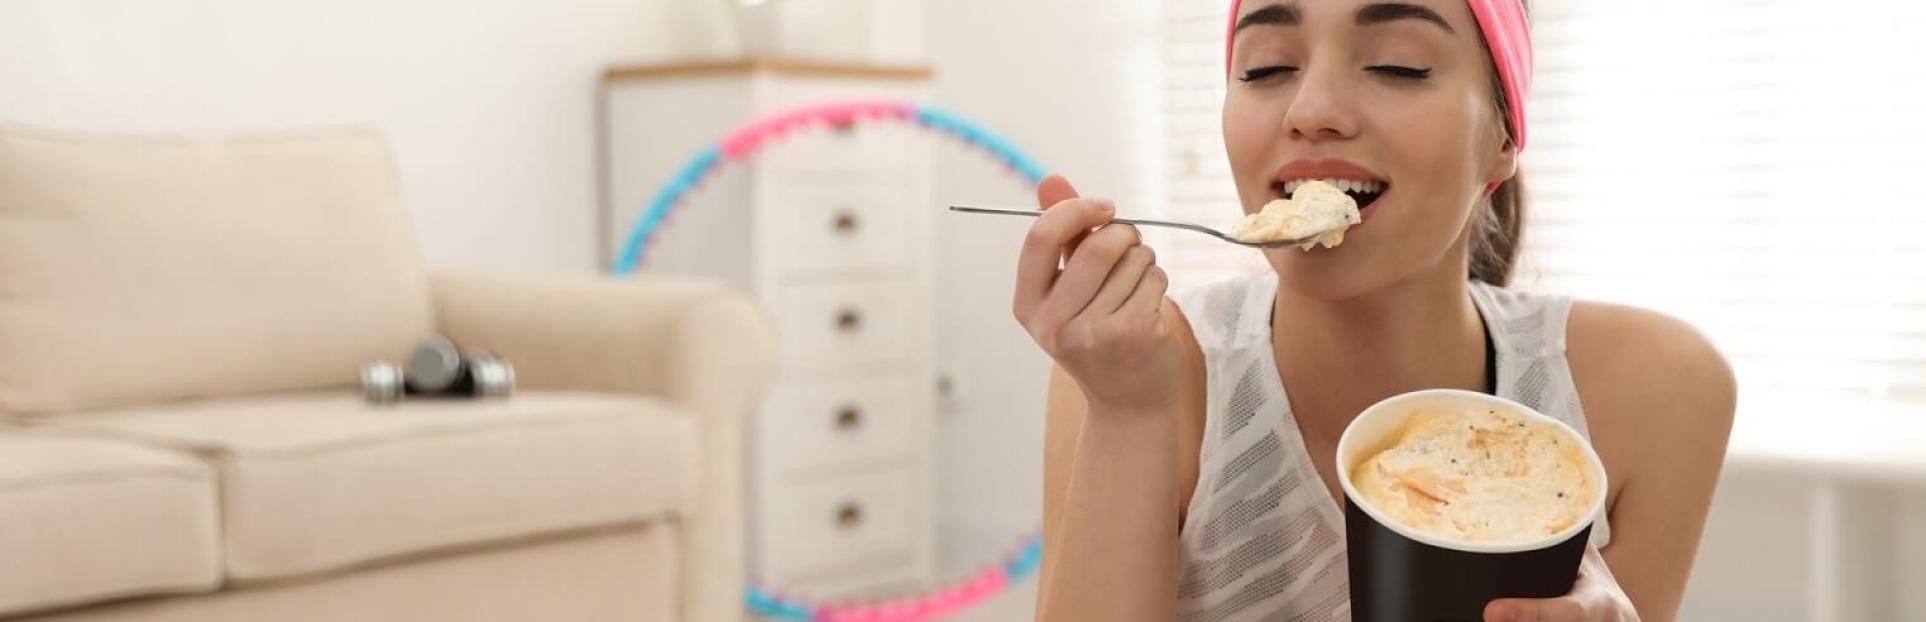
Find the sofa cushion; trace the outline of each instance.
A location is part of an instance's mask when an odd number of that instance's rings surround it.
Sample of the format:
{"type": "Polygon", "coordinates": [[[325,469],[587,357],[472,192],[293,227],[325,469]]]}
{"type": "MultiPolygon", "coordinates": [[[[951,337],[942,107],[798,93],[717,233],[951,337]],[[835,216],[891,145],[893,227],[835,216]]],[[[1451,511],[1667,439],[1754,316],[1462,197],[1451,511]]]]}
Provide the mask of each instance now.
{"type": "Polygon", "coordinates": [[[221,578],[214,471],[191,456],[122,442],[69,438],[36,432],[0,429],[0,615],[138,594],[210,591],[218,587],[221,578]]]}
{"type": "Polygon", "coordinates": [[[0,413],[57,411],[351,384],[361,362],[398,357],[432,330],[432,312],[423,265],[397,194],[384,140],[373,130],[327,130],[227,139],[122,139],[82,137],[0,126],[0,407],[0,413]]]}
{"type": "Polygon", "coordinates": [[[414,399],[392,406],[369,405],[344,392],[164,405],[113,411],[63,414],[34,419],[38,425],[202,452],[219,468],[227,577],[241,581],[279,578],[344,568],[381,559],[514,538],[685,515],[694,499],[698,437],[695,421],[651,399],[587,393],[523,393],[504,400],[414,399]]]}

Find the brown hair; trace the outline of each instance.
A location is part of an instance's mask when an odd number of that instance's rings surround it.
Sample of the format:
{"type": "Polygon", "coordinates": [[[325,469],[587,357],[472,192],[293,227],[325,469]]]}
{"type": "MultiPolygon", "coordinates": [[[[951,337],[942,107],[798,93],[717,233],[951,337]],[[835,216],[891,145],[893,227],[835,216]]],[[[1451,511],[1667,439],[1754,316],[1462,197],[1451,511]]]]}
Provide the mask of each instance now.
{"type": "Polygon", "coordinates": [[[1522,172],[1499,184],[1490,197],[1488,207],[1480,209],[1470,243],[1469,278],[1501,287],[1507,285],[1519,257],[1526,210],[1522,172]]]}
{"type": "MultiPolygon", "coordinates": [[[[1479,210],[1470,243],[1468,278],[1498,286],[1506,286],[1519,257],[1526,211],[1525,192],[1522,172],[1515,172],[1513,176],[1500,184],[1490,197],[1488,208],[1479,210]]],[[[1514,140],[1512,129],[1506,120],[1510,119],[1510,104],[1507,98],[1494,61],[1491,74],[1498,120],[1505,125],[1507,140],[1514,140]]],[[[1530,10],[1530,2],[1524,2],[1528,15],[1530,10]]],[[[1487,45],[1485,51],[1490,57],[1490,51],[1487,45]]]]}

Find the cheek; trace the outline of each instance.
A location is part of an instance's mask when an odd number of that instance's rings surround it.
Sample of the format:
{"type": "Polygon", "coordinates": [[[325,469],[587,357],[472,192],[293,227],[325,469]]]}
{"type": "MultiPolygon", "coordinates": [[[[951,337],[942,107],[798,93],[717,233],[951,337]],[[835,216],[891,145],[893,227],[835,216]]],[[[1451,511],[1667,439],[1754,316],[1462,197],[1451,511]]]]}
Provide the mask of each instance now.
{"type": "Polygon", "coordinates": [[[1473,112],[1457,106],[1435,106],[1421,113],[1402,115],[1387,120],[1390,125],[1381,135],[1388,138],[1390,151],[1394,152],[1403,188],[1414,191],[1406,195],[1425,197],[1425,202],[1446,205],[1460,205],[1478,198],[1485,184],[1483,143],[1477,135],[1484,125],[1473,112]],[[1451,118],[1465,119],[1455,123],[1438,121],[1451,118]]]}
{"type": "Polygon", "coordinates": [[[1476,150],[1472,134],[1474,126],[1479,125],[1471,120],[1456,122],[1447,122],[1442,120],[1467,117],[1463,111],[1454,106],[1434,106],[1421,110],[1408,110],[1385,119],[1382,135],[1392,142],[1396,150],[1411,162],[1428,164],[1425,168],[1455,170],[1467,167],[1458,164],[1468,165],[1472,155],[1476,150]]]}
{"type": "Polygon", "coordinates": [[[1254,117],[1255,107],[1237,97],[1233,96],[1226,99],[1223,109],[1222,124],[1224,144],[1233,167],[1239,166],[1241,160],[1248,158],[1252,152],[1260,148],[1265,138],[1257,135],[1256,128],[1260,125],[1254,117]]]}
{"type": "Polygon", "coordinates": [[[1482,193],[1482,161],[1476,156],[1480,142],[1475,138],[1483,123],[1460,102],[1452,101],[1382,118],[1381,132],[1387,157],[1394,158],[1401,198],[1395,209],[1380,214],[1385,236],[1404,241],[1390,253],[1402,258],[1393,262],[1401,264],[1435,256],[1451,246],[1464,230],[1482,193]],[[1439,122],[1443,119],[1464,119],[1458,122],[1439,122]]]}
{"type": "Polygon", "coordinates": [[[1227,159],[1240,192],[1248,198],[1253,191],[1266,196],[1269,188],[1244,188],[1255,180],[1268,178],[1269,172],[1257,170],[1267,165],[1271,149],[1279,142],[1278,130],[1282,122],[1269,108],[1247,98],[1232,95],[1226,99],[1223,110],[1223,136],[1227,159]]]}

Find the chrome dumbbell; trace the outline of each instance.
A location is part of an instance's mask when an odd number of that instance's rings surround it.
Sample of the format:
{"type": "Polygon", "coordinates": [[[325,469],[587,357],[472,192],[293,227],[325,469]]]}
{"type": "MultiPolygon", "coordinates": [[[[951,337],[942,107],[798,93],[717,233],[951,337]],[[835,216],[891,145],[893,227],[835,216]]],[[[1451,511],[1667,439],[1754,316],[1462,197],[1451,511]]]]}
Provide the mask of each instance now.
{"type": "Polygon", "coordinates": [[[364,399],[369,402],[379,404],[387,404],[399,401],[404,393],[404,374],[399,366],[387,361],[376,361],[363,364],[360,373],[361,388],[364,399]]]}
{"type": "Polygon", "coordinates": [[[436,335],[424,341],[411,352],[405,372],[400,366],[384,361],[368,363],[361,369],[363,397],[373,403],[390,403],[400,400],[403,395],[418,395],[476,397],[504,397],[512,392],[515,380],[513,367],[487,351],[462,352],[451,339],[436,335]]]}
{"type": "Polygon", "coordinates": [[[469,392],[463,394],[481,397],[506,397],[513,391],[515,380],[514,368],[487,351],[471,351],[464,354],[463,361],[469,380],[466,384],[469,392]]]}

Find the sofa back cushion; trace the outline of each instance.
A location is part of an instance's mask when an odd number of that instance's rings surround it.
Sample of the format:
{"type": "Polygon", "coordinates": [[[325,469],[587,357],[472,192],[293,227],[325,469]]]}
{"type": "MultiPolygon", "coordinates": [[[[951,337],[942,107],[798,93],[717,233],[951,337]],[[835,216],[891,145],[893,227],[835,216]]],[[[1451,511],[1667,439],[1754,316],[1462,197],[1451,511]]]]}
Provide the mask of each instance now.
{"type": "Polygon", "coordinates": [[[379,131],[362,128],[223,138],[124,138],[81,136],[0,125],[0,414],[60,411],[180,399],[351,385],[362,361],[400,358],[411,344],[431,331],[433,318],[424,266],[398,198],[388,149],[379,131]]]}

